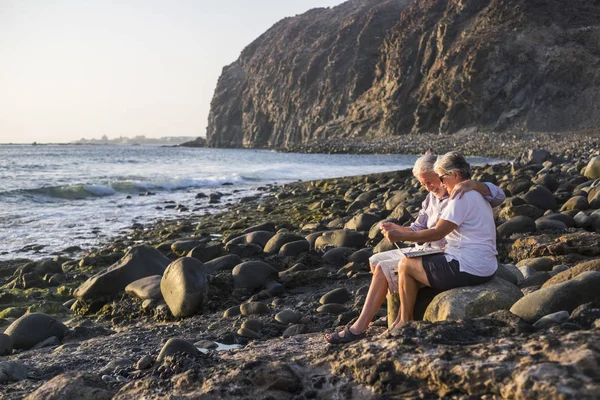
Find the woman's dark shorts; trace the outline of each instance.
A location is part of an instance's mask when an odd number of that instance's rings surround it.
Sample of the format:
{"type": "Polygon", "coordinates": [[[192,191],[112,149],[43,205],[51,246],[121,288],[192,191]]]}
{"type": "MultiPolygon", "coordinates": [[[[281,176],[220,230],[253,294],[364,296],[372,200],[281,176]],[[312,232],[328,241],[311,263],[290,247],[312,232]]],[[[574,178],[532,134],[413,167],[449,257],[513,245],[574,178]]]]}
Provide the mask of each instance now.
{"type": "Polygon", "coordinates": [[[447,261],[445,255],[441,254],[422,256],[423,267],[428,279],[430,286],[435,289],[442,290],[447,290],[458,287],[480,285],[492,279],[494,275],[483,277],[470,274],[459,270],[459,262],[456,260],[447,261]]]}

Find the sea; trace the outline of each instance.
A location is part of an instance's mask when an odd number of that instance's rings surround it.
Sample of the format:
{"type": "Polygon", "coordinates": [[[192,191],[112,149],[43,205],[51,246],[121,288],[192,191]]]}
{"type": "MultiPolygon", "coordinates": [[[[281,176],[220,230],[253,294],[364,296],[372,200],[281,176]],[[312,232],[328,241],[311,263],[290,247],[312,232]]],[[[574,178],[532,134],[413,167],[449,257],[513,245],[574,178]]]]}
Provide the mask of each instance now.
{"type": "MultiPolygon", "coordinates": [[[[350,176],[412,168],[417,155],[394,155],[308,154],[282,153],[268,150],[192,148],[151,146],[83,145],[0,145],[0,260],[27,258],[34,260],[53,256],[71,248],[91,249],[116,236],[126,234],[134,224],[145,224],[188,216],[219,212],[242,197],[263,194],[258,188],[268,185],[327,178],[350,176]],[[209,194],[217,191],[223,194],[219,207],[209,204],[207,198],[195,198],[200,193],[209,194]],[[178,211],[173,205],[185,205],[189,211],[178,211]]],[[[474,165],[498,161],[475,157],[468,160],[474,165]]]]}

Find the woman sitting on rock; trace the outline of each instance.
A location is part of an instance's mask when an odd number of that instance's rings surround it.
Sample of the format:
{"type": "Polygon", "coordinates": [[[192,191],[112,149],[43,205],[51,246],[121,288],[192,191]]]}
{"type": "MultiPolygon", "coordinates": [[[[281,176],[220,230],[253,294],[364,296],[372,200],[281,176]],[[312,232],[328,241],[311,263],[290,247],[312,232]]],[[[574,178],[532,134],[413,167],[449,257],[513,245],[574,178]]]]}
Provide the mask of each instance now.
{"type": "Polygon", "coordinates": [[[361,314],[354,324],[343,331],[326,335],[326,340],[334,344],[350,342],[361,338],[384,300],[388,289],[393,292],[399,291],[401,308],[396,321],[392,324],[392,328],[413,319],[413,310],[420,283],[438,289],[445,290],[455,287],[479,284],[491,279],[496,269],[495,227],[490,205],[499,205],[505,197],[501,189],[489,183],[484,184],[470,179],[470,167],[462,155],[452,151],[436,161],[436,156],[426,155],[418,159],[412,173],[429,192],[418,218],[410,227],[402,227],[392,223],[382,223],[382,233],[392,242],[402,241],[425,242],[424,248],[446,248],[446,254],[431,255],[420,258],[405,258],[403,251],[395,250],[376,254],[369,260],[374,275],[361,314]],[[473,231],[472,223],[480,220],[478,227],[482,232],[473,231]],[[458,220],[458,212],[466,212],[465,220],[458,220]],[[479,265],[476,260],[488,260],[488,264],[479,265]]]}

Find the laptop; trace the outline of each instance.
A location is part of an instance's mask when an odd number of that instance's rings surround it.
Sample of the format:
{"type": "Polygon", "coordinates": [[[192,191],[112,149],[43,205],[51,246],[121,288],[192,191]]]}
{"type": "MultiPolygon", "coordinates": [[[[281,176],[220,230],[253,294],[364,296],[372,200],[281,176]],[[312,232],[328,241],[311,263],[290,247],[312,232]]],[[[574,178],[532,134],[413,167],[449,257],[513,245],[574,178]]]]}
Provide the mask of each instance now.
{"type": "Polygon", "coordinates": [[[422,257],[427,255],[442,254],[445,252],[441,249],[436,249],[432,248],[428,249],[423,249],[407,248],[401,249],[398,245],[397,243],[394,243],[398,249],[399,250],[403,253],[405,257],[409,258],[422,257]]]}

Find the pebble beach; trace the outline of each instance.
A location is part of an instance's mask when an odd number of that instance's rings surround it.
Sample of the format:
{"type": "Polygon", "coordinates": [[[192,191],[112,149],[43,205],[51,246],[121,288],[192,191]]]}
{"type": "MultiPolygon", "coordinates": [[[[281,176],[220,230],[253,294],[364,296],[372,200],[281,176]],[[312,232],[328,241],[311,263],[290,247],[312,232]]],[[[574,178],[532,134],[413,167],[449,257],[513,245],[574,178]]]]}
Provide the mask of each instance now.
{"type": "MultiPolygon", "coordinates": [[[[439,155],[450,150],[509,161],[474,167],[474,179],[498,184],[508,197],[495,211],[499,268],[495,278],[483,285],[433,294],[423,289],[416,303],[420,319],[404,325],[395,337],[381,337],[389,310],[385,303],[365,339],[349,345],[329,346],[322,335],[344,326],[359,316],[371,279],[367,258],[374,253],[392,249],[377,227],[384,219],[407,225],[415,217],[426,194],[409,170],[263,186],[224,205],[215,197],[215,213],[183,213],[180,218],[130,226],[126,234],[109,237],[92,251],[68,252],[37,260],[7,256],[0,264],[0,398],[54,399],[59,397],[105,399],[175,398],[348,399],[416,398],[540,398],[595,399],[600,391],[600,226],[600,135],[592,131],[571,134],[464,134],[456,136],[429,135],[359,143],[352,140],[329,145],[328,152],[365,153],[393,152],[418,154],[431,146],[439,155]]],[[[324,152],[323,144],[284,151],[324,152]]],[[[182,200],[177,206],[194,208],[182,200]]]]}

